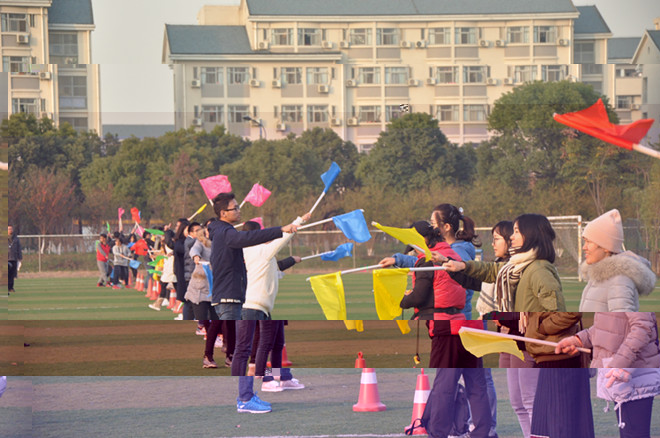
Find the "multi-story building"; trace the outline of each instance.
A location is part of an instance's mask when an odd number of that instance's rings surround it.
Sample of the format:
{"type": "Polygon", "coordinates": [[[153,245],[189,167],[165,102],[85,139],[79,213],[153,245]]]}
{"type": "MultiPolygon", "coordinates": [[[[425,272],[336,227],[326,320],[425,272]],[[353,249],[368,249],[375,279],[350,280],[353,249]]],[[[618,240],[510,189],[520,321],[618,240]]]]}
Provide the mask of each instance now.
{"type": "Polygon", "coordinates": [[[645,30],[635,53],[632,58],[632,64],[638,65],[642,81],[642,96],[640,108],[642,114],[641,118],[653,118],[655,121],[647,136],[648,141],[657,144],[660,140],[660,87],[657,86],[660,84],[660,16],[654,19],[655,30],[645,30]]]}
{"type": "Polygon", "coordinates": [[[242,0],[239,6],[204,6],[198,14],[198,25],[165,25],[163,60],[174,72],[175,128],[195,126],[208,130],[221,123],[232,133],[253,138],[279,138],[317,126],[330,128],[365,151],[373,145],[388,122],[400,115],[402,103],[413,111],[433,114],[450,140],[460,144],[488,139],[487,117],[494,101],[517,85],[529,81],[584,80],[605,93],[612,78],[607,68],[607,41],[612,35],[595,6],[576,8],[571,1],[533,2],[524,0],[459,2],[447,0],[428,2],[374,0],[369,2],[337,0],[322,3],[287,0],[242,0]]]}
{"type": "Polygon", "coordinates": [[[641,110],[642,96],[642,85],[641,68],[631,63],[641,39],[640,37],[622,37],[620,38],[611,38],[608,43],[608,67],[614,79],[611,83],[612,88],[608,91],[607,95],[612,97],[612,105],[615,109],[618,115],[620,123],[626,124],[638,119],[642,118],[641,110]]]}
{"type": "Polygon", "coordinates": [[[91,33],[94,28],[91,0],[0,0],[1,40],[2,72],[8,75],[7,107],[9,114],[20,112],[30,113],[40,118],[47,115],[58,125],[63,122],[68,122],[77,130],[94,130],[101,134],[101,123],[99,81],[99,66],[91,63],[91,33]]]}

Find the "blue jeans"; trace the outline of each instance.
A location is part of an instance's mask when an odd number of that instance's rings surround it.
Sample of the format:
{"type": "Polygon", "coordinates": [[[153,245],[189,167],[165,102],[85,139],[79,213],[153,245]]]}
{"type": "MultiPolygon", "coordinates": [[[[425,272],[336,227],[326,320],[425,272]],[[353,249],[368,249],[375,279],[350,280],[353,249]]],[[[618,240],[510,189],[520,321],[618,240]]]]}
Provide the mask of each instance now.
{"type": "Polygon", "coordinates": [[[253,382],[254,378],[251,376],[239,376],[239,395],[238,399],[243,402],[247,402],[252,398],[254,394],[253,389],[253,382]]]}
{"type": "Polygon", "coordinates": [[[254,309],[247,308],[243,308],[241,316],[243,320],[271,320],[271,317],[262,311],[254,309]]]}
{"type": "Polygon", "coordinates": [[[256,321],[252,320],[238,320],[236,323],[236,341],[232,363],[231,372],[232,370],[232,376],[245,376],[252,348],[253,340],[256,327],[256,321]]]}
{"type": "Polygon", "coordinates": [[[219,320],[241,320],[241,315],[242,303],[221,303],[215,306],[215,308],[219,320]]]}

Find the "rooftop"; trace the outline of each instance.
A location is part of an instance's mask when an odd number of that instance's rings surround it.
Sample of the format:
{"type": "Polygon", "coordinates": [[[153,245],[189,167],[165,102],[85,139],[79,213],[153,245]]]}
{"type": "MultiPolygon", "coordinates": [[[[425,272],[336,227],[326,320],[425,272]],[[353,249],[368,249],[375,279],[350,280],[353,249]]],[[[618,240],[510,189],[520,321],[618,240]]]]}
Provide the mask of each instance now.
{"type": "Polygon", "coordinates": [[[48,10],[48,20],[50,24],[79,24],[92,25],[94,24],[91,0],[53,0],[51,6],[48,10]]]}
{"type": "Polygon", "coordinates": [[[611,33],[611,31],[598,10],[596,6],[578,6],[577,9],[580,14],[574,23],[574,34],[592,34],[611,33]]]}
{"type": "Polygon", "coordinates": [[[619,38],[610,38],[608,41],[607,54],[608,62],[615,59],[632,60],[633,57],[641,39],[640,37],[623,37],[619,38]]]}
{"type": "Polygon", "coordinates": [[[183,55],[188,54],[248,54],[253,52],[244,26],[211,26],[189,25],[176,25],[166,24],[166,31],[167,39],[169,43],[170,53],[183,55]]]}

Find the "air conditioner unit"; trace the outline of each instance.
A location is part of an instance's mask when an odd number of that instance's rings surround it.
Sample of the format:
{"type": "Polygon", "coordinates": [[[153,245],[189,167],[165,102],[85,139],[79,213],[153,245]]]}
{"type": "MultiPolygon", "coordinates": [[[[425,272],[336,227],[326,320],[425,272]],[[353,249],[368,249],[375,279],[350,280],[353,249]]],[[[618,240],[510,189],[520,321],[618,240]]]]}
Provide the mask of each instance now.
{"type": "Polygon", "coordinates": [[[418,80],[414,79],[408,79],[408,84],[409,86],[413,86],[414,87],[418,85],[418,80]]]}
{"type": "Polygon", "coordinates": [[[490,41],[486,40],[479,40],[478,44],[479,44],[480,47],[489,47],[490,45],[490,41]]]}
{"type": "Polygon", "coordinates": [[[281,88],[282,86],[281,80],[277,79],[273,79],[271,83],[273,88],[281,88]]]}
{"type": "Polygon", "coordinates": [[[352,117],[347,119],[347,125],[350,126],[356,126],[360,123],[359,122],[357,117],[352,117]]]}
{"type": "Polygon", "coordinates": [[[495,46],[498,47],[504,47],[506,45],[506,41],[505,40],[497,39],[499,40],[495,40],[495,46]]]}
{"type": "Polygon", "coordinates": [[[192,125],[197,127],[201,127],[203,122],[202,118],[194,118],[192,122],[192,125]]]}
{"type": "Polygon", "coordinates": [[[411,47],[411,43],[408,41],[400,41],[400,47],[403,48],[409,48],[411,47]]]}
{"type": "Polygon", "coordinates": [[[16,42],[19,44],[29,44],[30,39],[30,35],[26,33],[22,34],[17,34],[16,37],[16,42]]]}
{"type": "Polygon", "coordinates": [[[45,80],[50,80],[51,78],[51,73],[49,72],[40,72],[39,75],[40,79],[45,80]]]}
{"type": "Polygon", "coordinates": [[[332,126],[341,126],[342,122],[343,121],[339,118],[331,118],[331,122],[330,120],[332,126]]]}
{"type": "Polygon", "coordinates": [[[192,88],[200,88],[201,86],[201,81],[196,79],[194,80],[192,80],[191,84],[192,88]]]}
{"type": "Polygon", "coordinates": [[[269,42],[265,41],[262,41],[258,43],[258,50],[265,50],[269,49],[269,42]]]}
{"type": "Polygon", "coordinates": [[[642,107],[640,106],[642,105],[634,103],[632,104],[631,105],[631,110],[638,110],[642,107]]]}
{"type": "Polygon", "coordinates": [[[318,84],[317,87],[317,92],[326,94],[329,93],[329,85],[323,84],[318,84]]]}
{"type": "Polygon", "coordinates": [[[332,41],[322,41],[322,45],[321,43],[322,48],[327,49],[332,49],[334,45],[332,41]]]}
{"type": "Polygon", "coordinates": [[[498,84],[498,79],[494,78],[487,78],[486,80],[486,84],[490,86],[493,86],[498,84]]]}
{"type": "Polygon", "coordinates": [[[430,77],[426,79],[426,84],[429,85],[436,85],[437,83],[437,79],[433,77],[430,77]]]}
{"type": "Polygon", "coordinates": [[[350,41],[341,41],[340,44],[340,48],[346,49],[350,47],[350,41]]]}
{"type": "Polygon", "coordinates": [[[425,48],[427,44],[427,42],[423,40],[422,40],[415,42],[415,46],[418,48],[425,48]]]}
{"type": "Polygon", "coordinates": [[[514,85],[515,81],[513,78],[504,78],[503,83],[505,85],[514,85]]]}
{"type": "Polygon", "coordinates": [[[276,130],[279,131],[286,131],[287,129],[286,123],[278,123],[276,126],[276,130]]]}
{"type": "Polygon", "coordinates": [[[252,79],[249,81],[249,85],[256,88],[260,87],[260,81],[256,79],[252,79]]]}
{"type": "Polygon", "coordinates": [[[569,40],[567,39],[558,39],[557,44],[561,46],[568,46],[569,44],[569,40]]]}
{"type": "Polygon", "coordinates": [[[346,87],[356,87],[357,85],[357,80],[353,79],[350,79],[346,81],[346,87]]]}

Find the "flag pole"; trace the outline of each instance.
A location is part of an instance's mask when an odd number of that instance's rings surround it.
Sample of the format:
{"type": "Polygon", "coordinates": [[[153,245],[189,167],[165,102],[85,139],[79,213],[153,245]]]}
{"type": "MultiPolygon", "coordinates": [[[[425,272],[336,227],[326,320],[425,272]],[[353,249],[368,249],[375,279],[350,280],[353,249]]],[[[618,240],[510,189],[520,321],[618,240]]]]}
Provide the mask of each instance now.
{"type": "Polygon", "coordinates": [[[302,261],[315,258],[320,257],[324,255],[331,254],[332,252],[333,251],[330,251],[326,252],[313,255],[305,256],[307,257],[302,257],[301,260],[302,261]]]}
{"type": "MultiPolygon", "coordinates": [[[[507,334],[485,330],[477,329],[469,327],[462,327],[459,329],[459,333],[464,332],[480,333],[481,334],[486,333],[489,335],[519,341],[527,342],[556,347],[558,343],[525,337],[514,335],[507,334]]],[[[576,347],[578,351],[586,353],[591,353],[591,349],[580,347],[576,347]]]]}
{"type": "MultiPolygon", "coordinates": [[[[333,217],[326,219],[315,222],[301,226],[300,226],[297,228],[299,231],[304,229],[330,222],[333,220],[333,217]]],[[[362,209],[358,209],[363,212],[365,211],[362,209]]]]}
{"type": "MultiPolygon", "coordinates": [[[[381,264],[377,264],[375,265],[366,266],[348,270],[340,271],[339,274],[346,274],[358,272],[368,270],[375,269],[381,267],[381,264]]],[[[309,281],[311,277],[307,277],[306,281],[309,281]]]]}
{"type": "Polygon", "coordinates": [[[326,193],[327,192],[323,191],[309,212],[310,216],[316,208],[324,197],[326,193]]]}
{"type": "Polygon", "coordinates": [[[660,159],[660,151],[638,144],[632,144],[632,149],[636,151],[650,156],[656,158],[660,159]]]}

